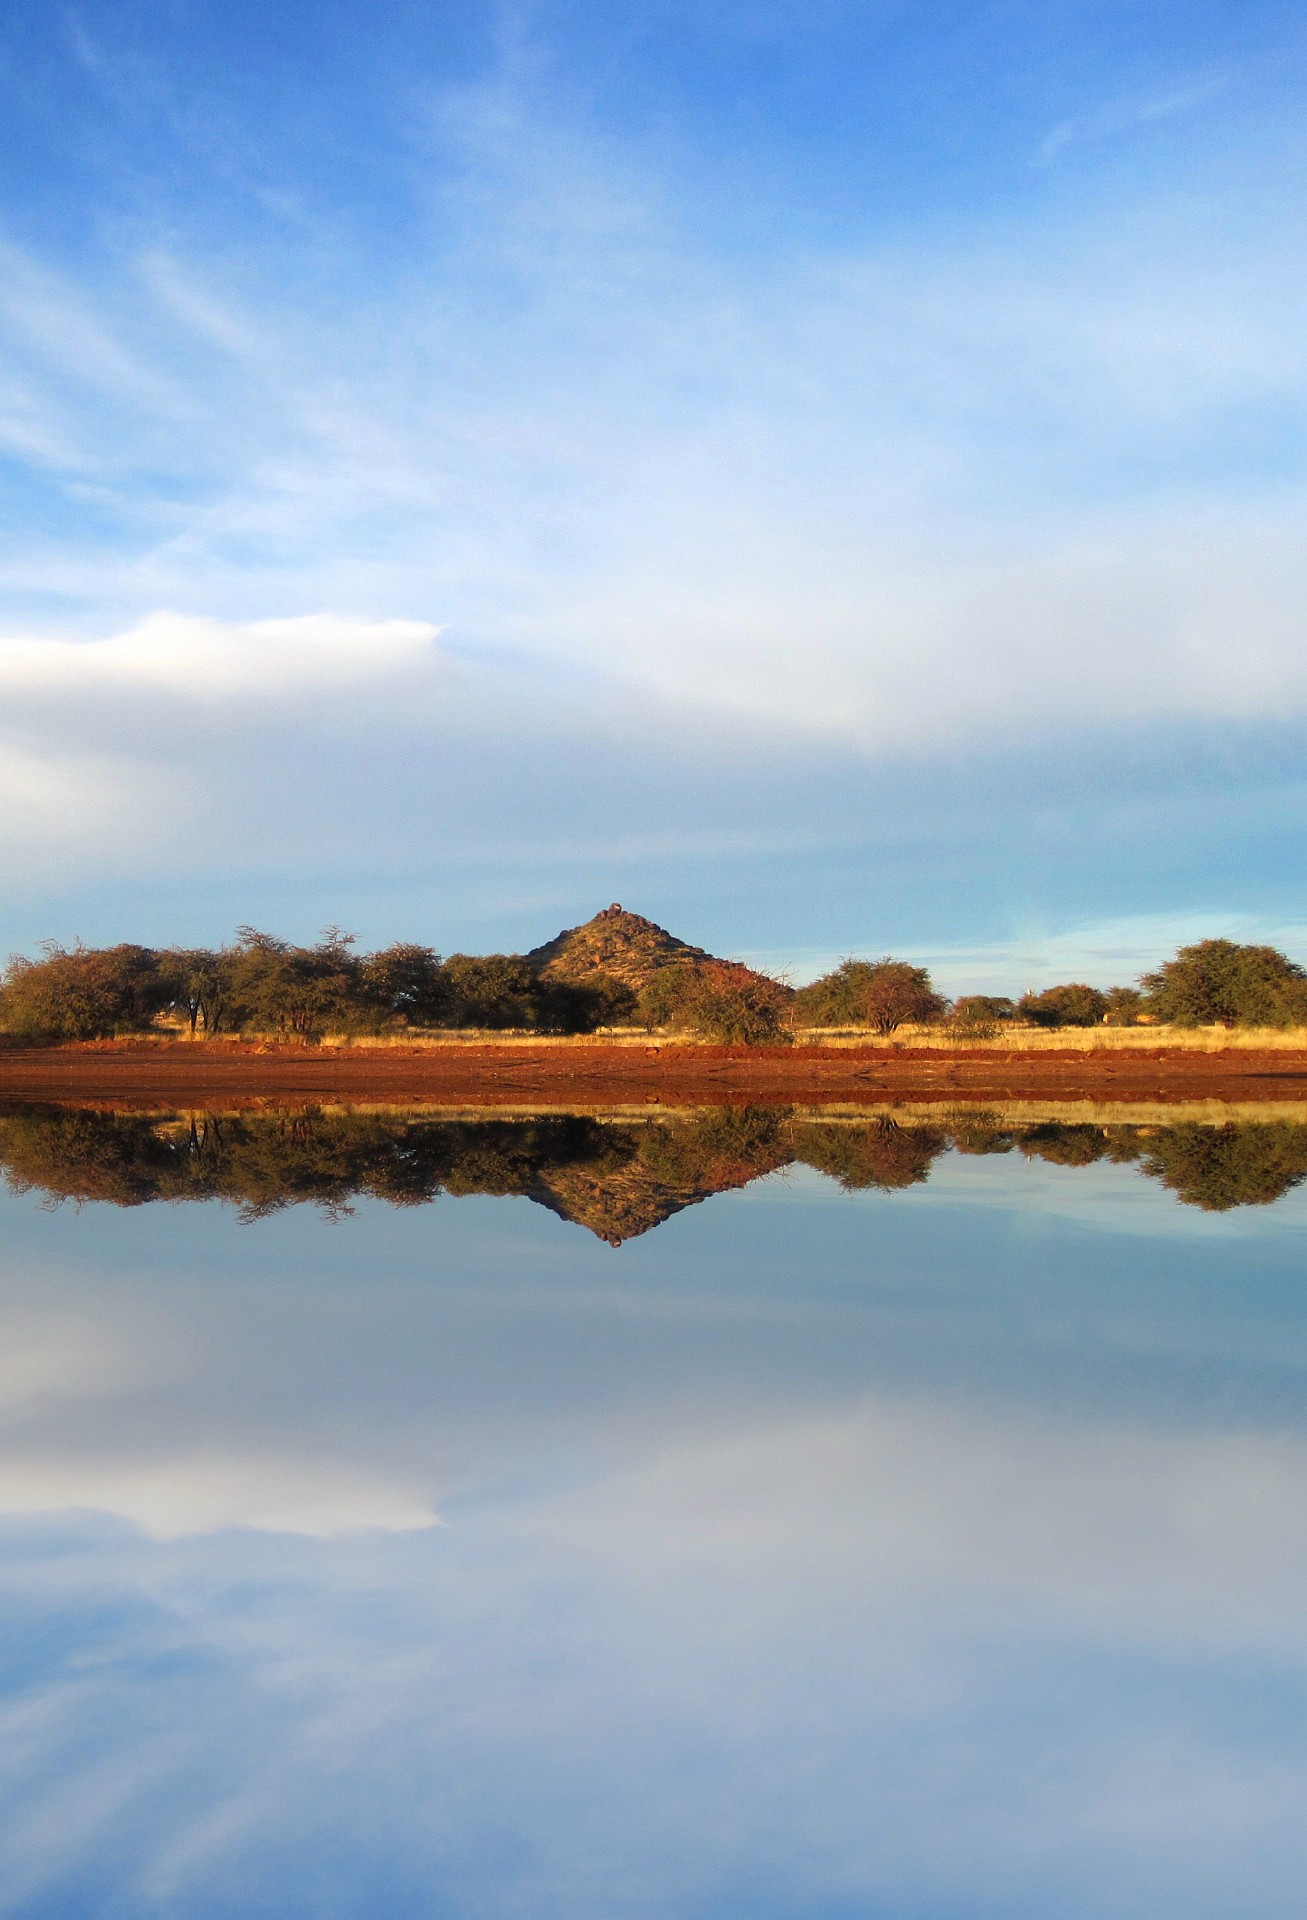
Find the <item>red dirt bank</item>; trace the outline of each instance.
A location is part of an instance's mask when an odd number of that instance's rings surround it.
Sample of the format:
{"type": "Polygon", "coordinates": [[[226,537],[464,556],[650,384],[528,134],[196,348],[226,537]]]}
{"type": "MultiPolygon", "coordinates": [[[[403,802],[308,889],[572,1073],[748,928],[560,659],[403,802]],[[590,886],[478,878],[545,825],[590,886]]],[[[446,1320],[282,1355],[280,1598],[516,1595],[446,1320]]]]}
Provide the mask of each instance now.
{"type": "Polygon", "coordinates": [[[523,1104],[537,1095],[551,1105],[577,1099],[805,1103],[897,1095],[916,1099],[1058,1097],[1284,1099],[1307,1098],[1307,1051],[1234,1049],[1212,1053],[1178,1049],[1012,1052],[876,1046],[763,1048],[665,1044],[643,1047],[448,1044],[437,1048],[358,1049],[123,1042],[0,1051],[0,1098],[195,1103],[217,1098],[346,1101],[404,1100],[523,1104]]]}

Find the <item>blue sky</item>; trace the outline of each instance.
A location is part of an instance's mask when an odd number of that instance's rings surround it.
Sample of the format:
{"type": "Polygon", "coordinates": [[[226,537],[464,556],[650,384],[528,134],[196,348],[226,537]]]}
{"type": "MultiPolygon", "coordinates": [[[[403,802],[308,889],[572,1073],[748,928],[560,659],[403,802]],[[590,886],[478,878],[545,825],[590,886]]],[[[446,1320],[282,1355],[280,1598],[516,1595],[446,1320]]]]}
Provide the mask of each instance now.
{"type": "Polygon", "coordinates": [[[1305,23],[1291,7],[1000,5],[208,6],[171,3],[7,9],[0,59],[0,939],[218,939],[246,919],[308,936],[326,921],[452,947],[531,944],[616,896],[708,944],[806,970],[847,949],[918,951],[946,976],[1022,985],[1048,967],[1118,979],[1197,929],[1266,932],[1302,946],[1307,665],[1302,639],[1307,287],[1303,239],[1305,23]]]}

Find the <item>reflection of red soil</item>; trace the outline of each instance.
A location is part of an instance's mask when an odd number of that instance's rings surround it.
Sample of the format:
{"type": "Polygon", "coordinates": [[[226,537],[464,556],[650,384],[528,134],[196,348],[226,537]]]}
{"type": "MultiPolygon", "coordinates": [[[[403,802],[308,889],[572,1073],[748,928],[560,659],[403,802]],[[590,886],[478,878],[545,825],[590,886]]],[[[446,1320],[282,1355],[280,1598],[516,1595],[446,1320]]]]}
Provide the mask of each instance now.
{"type": "Polygon", "coordinates": [[[869,1047],[750,1048],[701,1046],[619,1047],[599,1043],[564,1046],[450,1044],[436,1048],[352,1050],[224,1044],[166,1045],[146,1042],[0,1051],[0,1095],[71,1099],[164,1100],[201,1105],[218,1099],[415,1100],[494,1106],[529,1103],[709,1102],[850,1100],[898,1093],[916,1100],[1022,1097],[1284,1099],[1307,1093],[1307,1051],[1236,1049],[1218,1053],[1178,1049],[1012,1052],[869,1047]]]}

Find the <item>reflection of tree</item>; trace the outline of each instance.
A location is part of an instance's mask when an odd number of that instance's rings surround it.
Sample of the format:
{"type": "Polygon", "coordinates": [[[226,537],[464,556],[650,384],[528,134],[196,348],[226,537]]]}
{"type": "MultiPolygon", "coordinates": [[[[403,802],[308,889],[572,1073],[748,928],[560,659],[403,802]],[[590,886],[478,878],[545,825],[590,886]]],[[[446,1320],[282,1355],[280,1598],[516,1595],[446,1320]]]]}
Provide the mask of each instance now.
{"type": "Polygon", "coordinates": [[[647,1231],[686,1207],[798,1160],[853,1190],[897,1191],[926,1181],[936,1158],[951,1146],[967,1154],[1019,1151],[1072,1170],[1105,1159],[1132,1163],[1188,1204],[1211,1210],[1271,1203],[1307,1177],[1307,1125],[1287,1121],[1151,1127],[1005,1123],[997,1114],[954,1115],[933,1124],[892,1118],[822,1120],[785,1109],[751,1106],[616,1120],[570,1115],[455,1121],[432,1115],[308,1110],[161,1118],[132,1113],[18,1106],[0,1114],[0,1169],[11,1188],[65,1200],[133,1206],[153,1201],[216,1199],[236,1206],[247,1220],[307,1202],[339,1214],[362,1196],[401,1206],[430,1202],[441,1194],[524,1195],[614,1244],[647,1231]]]}
{"type": "Polygon", "coordinates": [[[846,1190],[873,1189],[892,1192],[927,1180],[933,1161],[949,1145],[947,1134],[921,1125],[903,1126],[886,1115],[868,1124],[848,1126],[815,1123],[793,1129],[793,1156],[839,1182],[846,1190]]]}
{"type": "Polygon", "coordinates": [[[1270,1205],[1307,1178],[1307,1125],[1277,1121],[1210,1126],[1188,1123],[1154,1131],[1142,1144],[1141,1169],[1173,1191],[1182,1202],[1207,1210],[1222,1211],[1241,1205],[1270,1205]]]}
{"type": "Polygon", "coordinates": [[[1107,1156],[1109,1145],[1102,1128],[1082,1123],[1066,1124],[1049,1123],[1026,1128],[1021,1131],[1019,1141],[1022,1152],[1055,1164],[1067,1166],[1087,1166],[1107,1156]]]}

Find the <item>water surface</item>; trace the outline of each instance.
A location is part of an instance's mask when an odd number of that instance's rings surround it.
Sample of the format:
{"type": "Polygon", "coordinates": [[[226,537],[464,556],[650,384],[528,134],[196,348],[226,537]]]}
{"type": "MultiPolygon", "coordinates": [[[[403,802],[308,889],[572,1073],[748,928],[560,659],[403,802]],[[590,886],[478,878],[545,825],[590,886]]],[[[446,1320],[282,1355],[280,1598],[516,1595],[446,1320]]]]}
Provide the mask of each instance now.
{"type": "Polygon", "coordinates": [[[745,1110],[687,1114],[102,1113],[45,1106],[1,1113],[0,1620],[3,1624],[0,1903],[9,1914],[752,1918],[1297,1915],[1307,1866],[1307,1186],[1307,1114],[837,1113],[745,1110]]]}

